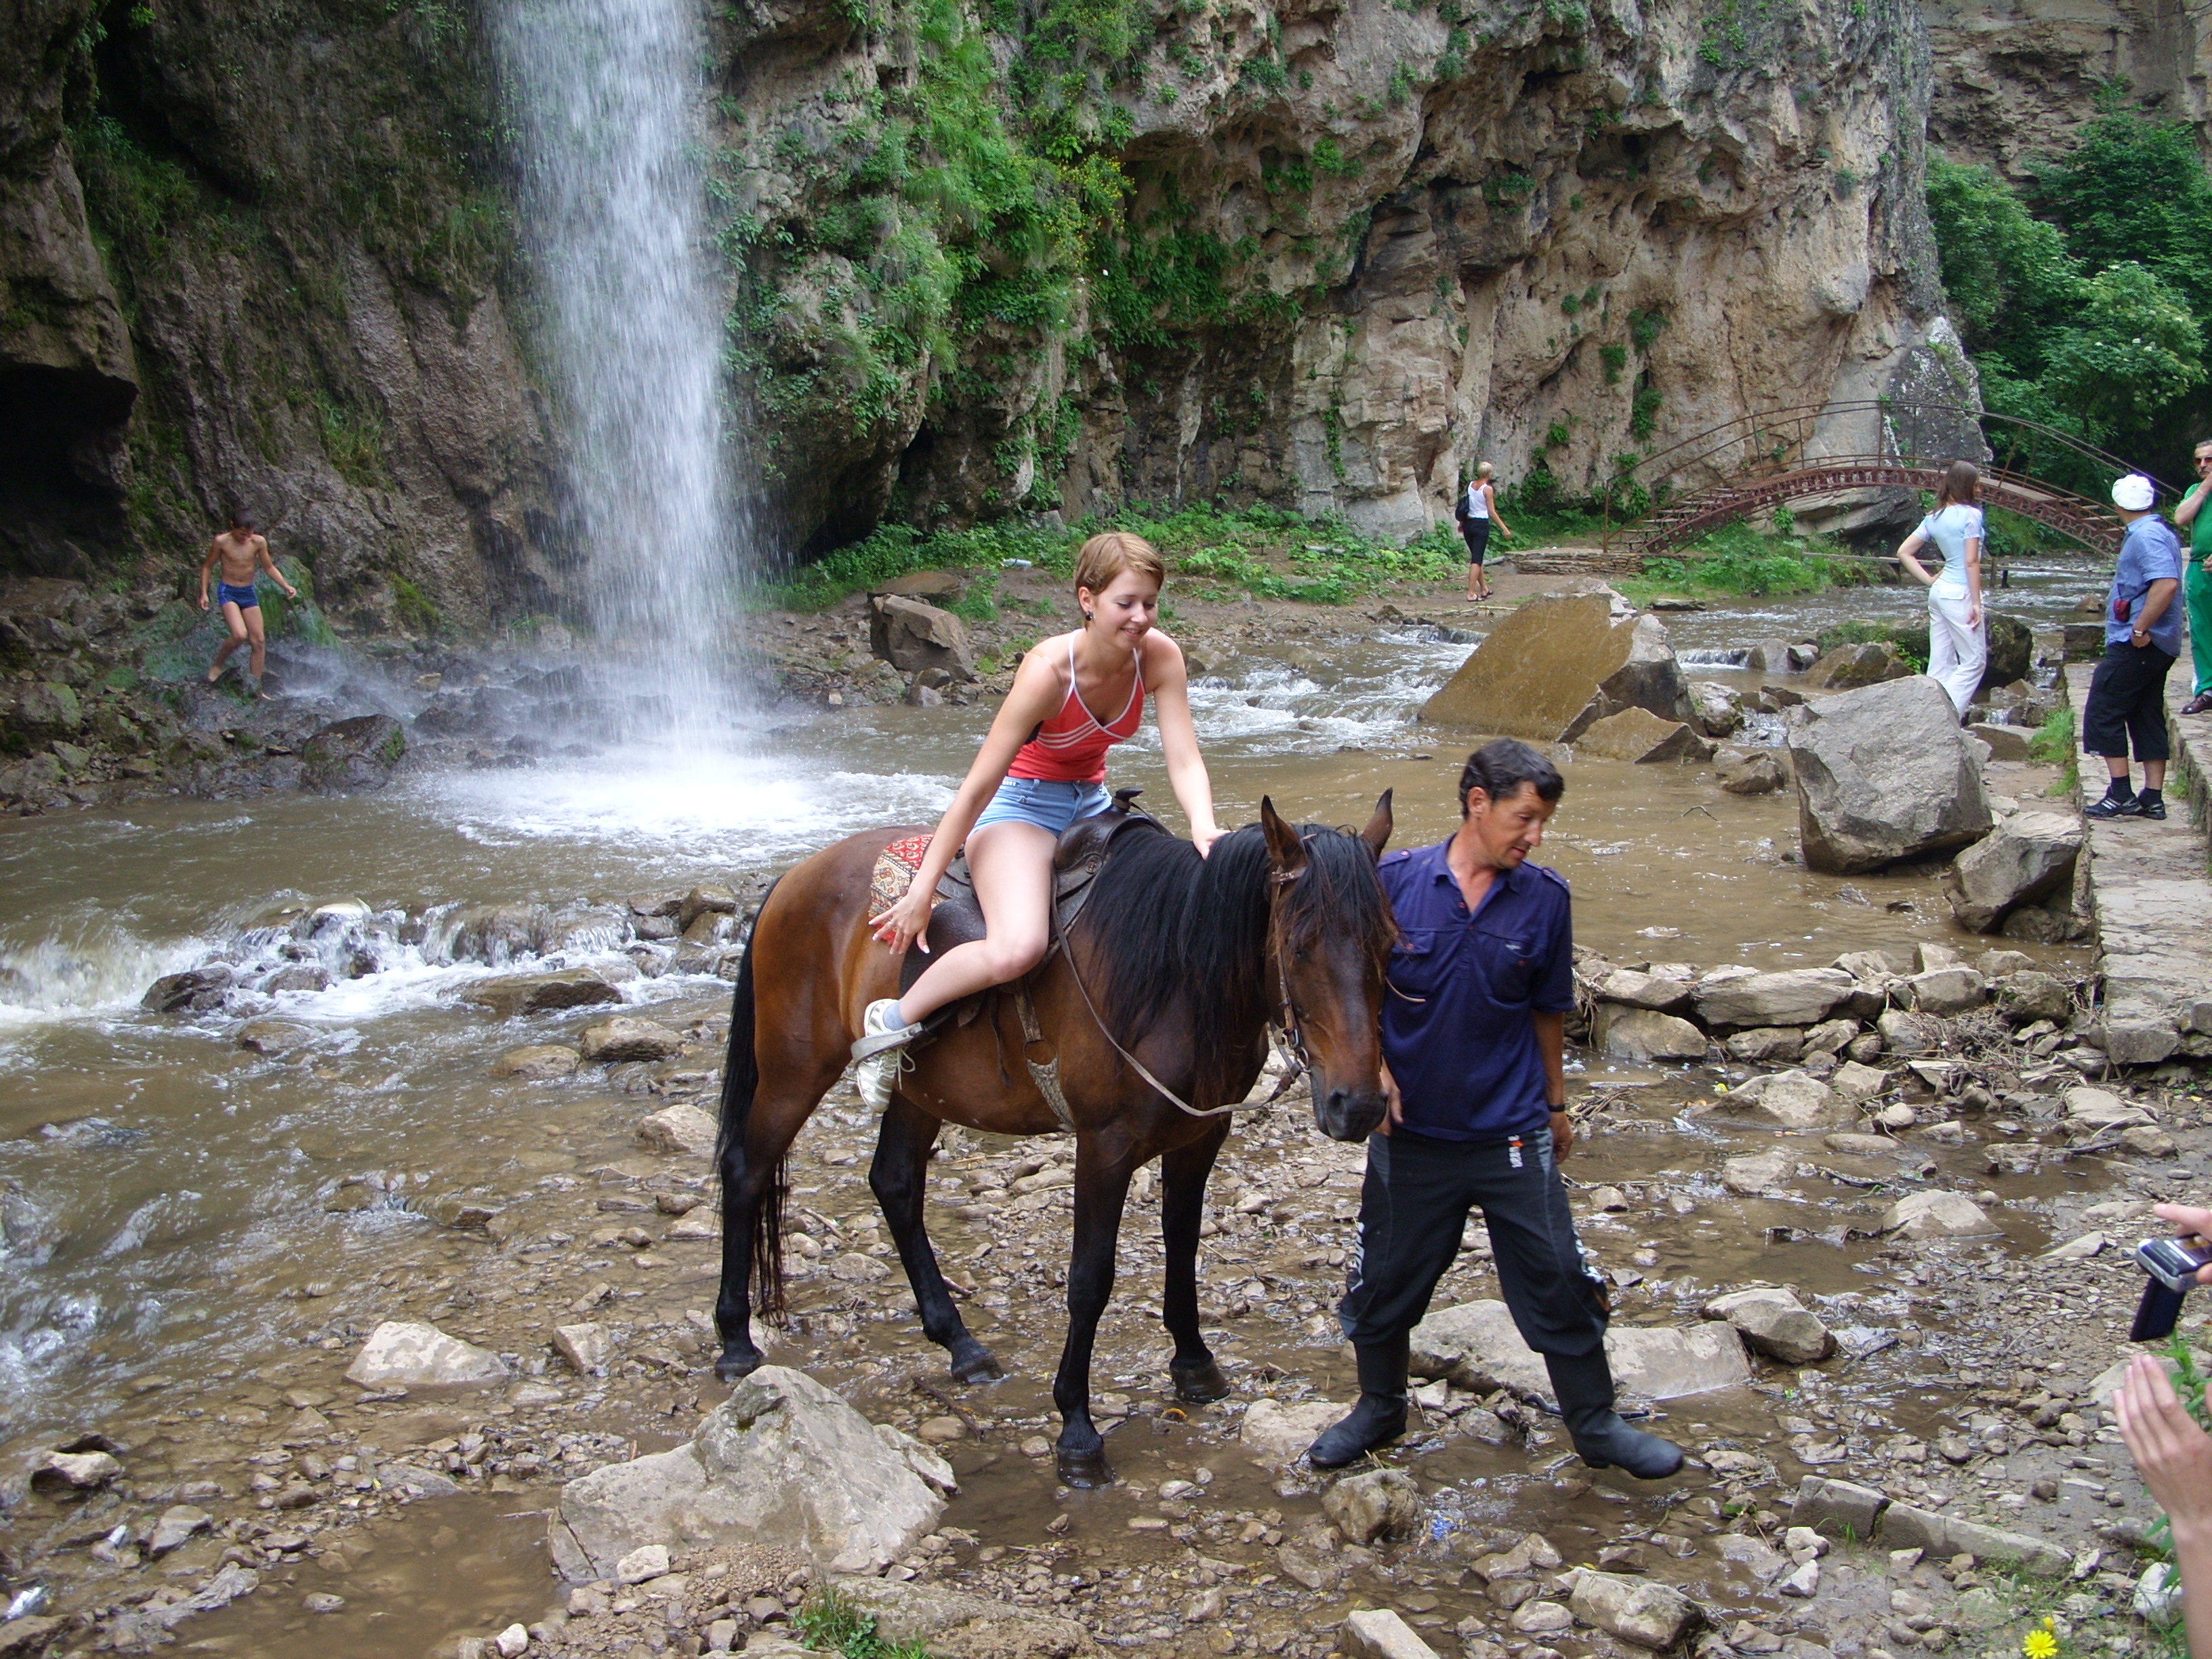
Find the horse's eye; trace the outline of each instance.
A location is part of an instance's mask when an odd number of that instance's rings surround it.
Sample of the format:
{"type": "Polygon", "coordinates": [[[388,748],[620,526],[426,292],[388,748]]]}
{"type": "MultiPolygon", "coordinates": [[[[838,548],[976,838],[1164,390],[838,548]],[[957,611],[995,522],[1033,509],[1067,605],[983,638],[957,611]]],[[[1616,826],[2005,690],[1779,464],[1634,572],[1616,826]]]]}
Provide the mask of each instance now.
{"type": "Polygon", "coordinates": [[[1303,963],[1308,960],[1308,951],[1304,946],[1294,946],[1293,951],[1293,961],[1303,963]]]}

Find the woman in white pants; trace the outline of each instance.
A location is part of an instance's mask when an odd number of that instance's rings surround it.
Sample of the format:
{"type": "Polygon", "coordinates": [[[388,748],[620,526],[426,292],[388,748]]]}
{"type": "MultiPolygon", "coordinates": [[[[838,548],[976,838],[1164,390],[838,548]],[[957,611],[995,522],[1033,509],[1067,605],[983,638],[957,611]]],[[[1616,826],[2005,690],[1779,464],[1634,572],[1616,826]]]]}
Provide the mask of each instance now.
{"type": "Polygon", "coordinates": [[[1978,504],[1981,478],[1975,465],[1960,459],[1948,468],[1936,507],[1898,550],[1900,562],[1914,578],[1929,587],[1929,654],[1927,672],[1940,682],[1961,715],[1978,689],[1986,664],[1987,645],[1982,605],[1981,555],[1984,536],[1984,513],[1978,504]],[[1932,544],[1942,556],[1942,566],[1934,574],[1915,556],[1932,544]]]}

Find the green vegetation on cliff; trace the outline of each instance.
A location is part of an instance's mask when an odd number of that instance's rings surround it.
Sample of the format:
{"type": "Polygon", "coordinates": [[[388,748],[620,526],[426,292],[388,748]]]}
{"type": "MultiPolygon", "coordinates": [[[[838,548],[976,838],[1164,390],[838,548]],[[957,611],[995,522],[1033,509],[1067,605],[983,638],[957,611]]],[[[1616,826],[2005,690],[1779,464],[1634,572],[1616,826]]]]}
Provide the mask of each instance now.
{"type": "MultiPolygon", "coordinates": [[[[2208,347],[2212,345],[2212,182],[2190,126],[2113,112],[2092,123],[2073,152],[2039,164],[2027,189],[2018,191],[1985,168],[1930,160],[1928,197],[1947,291],[1990,411],[2034,422],[2118,453],[2172,481],[2189,478],[2189,441],[2212,427],[2212,381],[2208,381],[2208,347]]],[[[2108,482],[2085,463],[2000,422],[1989,434],[2001,464],[2036,471],[2100,498],[2108,482]]]]}

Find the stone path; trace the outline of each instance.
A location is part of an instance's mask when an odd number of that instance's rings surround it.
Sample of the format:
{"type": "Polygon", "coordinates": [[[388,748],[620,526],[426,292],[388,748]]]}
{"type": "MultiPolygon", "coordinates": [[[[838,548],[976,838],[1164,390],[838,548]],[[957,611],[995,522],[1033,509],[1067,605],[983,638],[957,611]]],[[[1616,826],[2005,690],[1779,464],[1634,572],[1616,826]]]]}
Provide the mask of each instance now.
{"type": "MultiPolygon", "coordinates": [[[[2190,695],[2185,661],[2167,678],[2168,718],[2179,776],[2168,779],[2171,815],[2166,822],[2085,820],[2088,890],[2097,924],[2100,971],[2105,981],[2104,1034],[2107,1055],[2124,1064],[2155,1064],[2179,1053],[2212,1053],[2212,879],[2208,879],[2207,779],[2212,779],[2212,715],[2183,716],[2179,711],[2190,695]]],[[[2093,663],[2073,663],[2064,669],[2069,697],[2078,715],[2086,707],[2093,663]]],[[[2102,759],[2084,751],[2080,757],[2083,805],[2101,793],[2106,771],[2102,759]]]]}

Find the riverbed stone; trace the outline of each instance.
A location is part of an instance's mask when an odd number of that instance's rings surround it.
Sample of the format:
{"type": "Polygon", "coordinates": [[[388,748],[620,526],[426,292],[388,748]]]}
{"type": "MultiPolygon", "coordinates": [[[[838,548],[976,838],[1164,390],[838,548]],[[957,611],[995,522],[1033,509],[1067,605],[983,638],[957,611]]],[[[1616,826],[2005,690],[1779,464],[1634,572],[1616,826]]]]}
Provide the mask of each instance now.
{"type": "Polygon", "coordinates": [[[1422,705],[1419,720],[1544,744],[1570,741],[1596,721],[1635,706],[1671,720],[1687,721],[1694,714],[1662,624],[1650,617],[1616,622],[1607,593],[1540,595],[1518,607],[1486,635],[1443,687],[1422,705]]]}
{"type": "Polygon", "coordinates": [[[1683,1018],[1647,1009],[1631,1008],[1601,1001],[1593,1019],[1593,1037],[1601,1051],[1609,1057],[1635,1061],[1703,1059],[1708,1041],[1700,1028],[1683,1018]]]}
{"type": "Polygon", "coordinates": [[[2002,818],[1987,836],[1962,851],[1943,876],[1943,886],[1954,916],[1963,927],[1978,933],[1994,933],[2015,907],[2039,902],[2063,887],[2069,890],[2083,837],[2081,821],[2070,814],[2022,811],[2002,818]]]}
{"type": "Polygon", "coordinates": [[[1673,1014],[1686,1013],[1692,1006],[1694,988],[1692,981],[1626,969],[1611,969],[1593,986],[1594,994],[1601,1003],[1612,1002],[1629,1007],[1673,1014]]]}
{"type": "Polygon", "coordinates": [[[1586,1570],[1577,1574],[1569,1604],[1576,1618],[1634,1645],[1661,1651],[1674,1644],[1696,1620],[1696,1608],[1689,1600],[1668,1586],[1640,1577],[1586,1570]]]}
{"type": "Polygon", "coordinates": [[[1774,1149],[1763,1152],[1735,1155],[1724,1160],[1720,1173],[1721,1182],[1727,1190],[1741,1196],[1752,1196],[1771,1191],[1790,1178],[1796,1164],[1794,1157],[1785,1149],[1774,1149]]]}
{"type": "Polygon", "coordinates": [[[1339,1480],[1323,1497],[1323,1511],[1352,1543],[1365,1545],[1380,1539],[1402,1539],[1416,1534],[1423,1520],[1420,1489],[1412,1476],[1398,1469],[1376,1469],[1339,1480]]]}
{"type": "Polygon", "coordinates": [[[678,1102],[653,1113],[641,1121],[636,1129],[636,1140],[648,1150],[666,1155],[702,1158],[711,1157],[717,1143],[718,1126],[714,1118],[696,1106],[678,1102]]]}
{"type": "Polygon", "coordinates": [[[902,673],[939,669],[956,683],[974,683],[977,678],[974,652],[963,622],[951,612],[906,595],[882,594],[869,599],[871,653],[902,673]]]}
{"type": "Polygon", "coordinates": [[[1793,1525],[1866,1541],[1874,1536],[1879,1516],[1890,1500],[1883,1492],[1856,1483],[1809,1474],[1802,1479],[1791,1512],[1793,1525]]]}
{"type": "Polygon", "coordinates": [[[89,1449],[74,1451],[51,1449],[40,1453],[31,1464],[28,1481],[33,1490],[54,1492],[88,1492],[105,1486],[124,1474],[124,1466],[117,1457],[106,1450],[89,1449]]]}
{"type": "Polygon", "coordinates": [[[1577,754],[1644,764],[1706,761],[1713,756],[1714,745],[1686,721],[1668,720],[1640,708],[1632,708],[1593,722],[1575,738],[1573,746],[1577,754]]]}
{"type": "Polygon", "coordinates": [[[1787,1066],[1796,1062],[1806,1048],[1806,1034],[1801,1030],[1784,1027],[1755,1027],[1734,1033],[1724,1040],[1723,1047],[1730,1058],[1749,1063],[1787,1066]]]}
{"type": "MultiPolygon", "coordinates": [[[[854,1574],[833,1577],[830,1584],[861,1613],[873,1620],[877,1634],[888,1643],[925,1650],[935,1659],[1087,1659],[1100,1650],[1088,1631],[1076,1619],[925,1583],[854,1574]]],[[[757,1632],[744,1650],[751,1656],[768,1638],[757,1632]]]]}
{"type": "Polygon", "coordinates": [[[2100,1133],[2154,1123],[2154,1120],[2146,1109],[2105,1089],[2082,1085],[2067,1090],[2062,1097],[2065,1115],[2069,1121],[2100,1133]]]}
{"type": "Polygon", "coordinates": [[[246,1021],[240,1029],[235,1040],[238,1048],[278,1060],[292,1058],[312,1048],[315,1036],[311,1029],[294,1023],[264,1017],[246,1021]]]}
{"type": "Polygon", "coordinates": [[[1843,691],[1899,679],[1914,674],[1913,668],[1892,643],[1884,640],[1841,645],[1824,653],[1808,672],[1808,684],[1814,688],[1843,691]]]}
{"type": "Polygon", "coordinates": [[[234,969],[225,963],[211,963],[157,979],[143,997],[140,1006],[148,1011],[161,1013],[204,1012],[220,1007],[234,981],[234,969]]]}
{"type": "Polygon", "coordinates": [[[1832,873],[1867,872],[1902,860],[1950,852],[1979,840],[1993,824],[1978,757],[1958,726],[1955,708],[1940,684],[1926,676],[1914,676],[1814,700],[1790,711],[1786,737],[1798,787],[1801,843],[1808,868],[1832,873]]]}
{"type": "Polygon", "coordinates": [[[1777,793],[1789,787],[1790,774],[1781,760],[1771,750],[1763,749],[1722,754],[1717,771],[1720,787],[1724,792],[1743,796],[1758,796],[1777,793]]]}
{"type": "Polygon", "coordinates": [[[1388,1608],[1359,1609],[1346,1615],[1338,1628],[1337,1651],[1351,1659],[1438,1659],[1436,1650],[1420,1638],[1396,1611],[1388,1608]]]}
{"type": "Polygon", "coordinates": [[[325,793],[375,790],[386,787],[409,747],[404,730],[398,720],[385,714],[367,714],[334,722],[316,732],[300,749],[307,787],[325,793]]]}
{"type": "MultiPolygon", "coordinates": [[[[1471,1392],[1486,1393],[1503,1387],[1522,1397],[1549,1397],[1550,1382],[1543,1360],[1522,1341],[1503,1301],[1480,1300],[1431,1312],[1412,1332],[1412,1375],[1446,1380],[1471,1392]]],[[[1607,1332],[1606,1346],[1618,1386],[1625,1392],[1651,1400],[1671,1399],[1748,1382],[1749,1371],[1741,1343],[1731,1332],[1709,1328],[1630,1327],[1616,1324],[1607,1332]]]]}
{"type": "Polygon", "coordinates": [[[1287,1465],[1303,1455],[1316,1437],[1345,1415],[1347,1408],[1322,1400],[1289,1403],[1265,1397],[1254,1401],[1244,1415],[1238,1434],[1240,1443],[1255,1457],[1267,1462],[1287,1465]]]}
{"type": "Polygon", "coordinates": [[[612,1335],[605,1327],[595,1322],[586,1322],[555,1327],[551,1344],[562,1358],[581,1376],[604,1376],[613,1352],[612,1335]]]}
{"type": "Polygon", "coordinates": [[[1895,1008],[1886,1010],[1877,1019],[1877,1029],[1883,1051],[1903,1058],[1935,1053],[1940,1044],[1940,1029],[1930,1017],[1895,1008]]]}
{"type": "Polygon", "coordinates": [[[577,1070],[581,1058],[577,1049],[560,1043],[521,1046],[504,1051],[495,1061],[491,1068],[492,1076],[533,1081],[550,1081],[568,1077],[577,1070]]]}
{"type": "Polygon", "coordinates": [[[1929,1239],[1995,1233],[1996,1225],[1979,1206],[1960,1193],[1937,1190],[1911,1194],[1893,1204],[1885,1213],[1879,1231],[1909,1239],[1929,1239]]]}
{"type": "Polygon", "coordinates": [[[1717,1296],[1706,1303],[1701,1311],[1705,1318],[1724,1321],[1734,1327],[1754,1351],[1787,1364],[1805,1365],[1819,1362],[1834,1351],[1834,1337],[1816,1315],[1803,1307],[1795,1292],[1778,1287],[1761,1287],[1717,1296]]]}
{"type": "Polygon", "coordinates": [[[427,1386],[480,1384],[507,1380],[507,1367],[497,1354],[452,1336],[426,1322],[384,1322],[373,1331],[345,1376],[347,1380],[367,1389],[427,1386]]]}
{"type": "Polygon", "coordinates": [[[1696,718],[1708,736],[1717,738],[1726,737],[1741,729],[1744,718],[1741,696],[1732,687],[1718,682],[1690,682],[1687,689],[1696,718]]]}
{"type": "Polygon", "coordinates": [[[1994,989],[1996,1006],[2008,1019],[2017,1024],[2027,1024],[2040,1019],[2063,1023],[2073,1012],[2073,988],[2067,981],[2048,972],[2030,969],[2011,972],[1997,981],[1994,989]]]}
{"type": "Polygon", "coordinates": [[[1746,974],[1710,973],[1697,982],[1694,992],[1698,1017],[1707,1025],[1735,1028],[1811,1026],[1822,1021],[1856,994],[1860,988],[1855,976],[1832,967],[1746,974]]]}
{"type": "Polygon", "coordinates": [[[630,1016],[617,1016],[585,1028],[578,1044],[580,1058],[587,1063],[613,1063],[627,1061],[658,1061],[675,1058],[682,1053],[684,1040],[679,1035],[654,1021],[630,1016]]]}
{"type": "Polygon", "coordinates": [[[1894,988],[1914,1011],[1940,1018],[1954,1018],[1981,1009],[1987,1001],[1987,983],[1977,970],[1963,966],[1946,966],[1902,979],[1894,988]]]}
{"type": "Polygon", "coordinates": [[[1829,1085],[1800,1069],[1753,1079],[1729,1091],[1725,1103],[1748,1108],[1788,1128],[1811,1128],[1833,1121],[1842,1115],[1841,1103],[1829,1085]]]}
{"type": "Polygon", "coordinates": [[[213,1527],[213,1517],[208,1511],[193,1504],[181,1504],[167,1508],[155,1521],[145,1537],[144,1548],[149,1558],[159,1559],[178,1549],[197,1534],[213,1527]]]}
{"type": "Polygon", "coordinates": [[[1929,1558],[1970,1554],[1978,1560],[2016,1565],[2031,1573],[2053,1577],[2068,1571],[2073,1563],[2070,1553],[2057,1545],[2033,1535],[2004,1530],[1903,1503],[1891,1502],[1881,1512],[1876,1535],[1882,1547],[1892,1550],[1919,1548],[1929,1558]]]}
{"type": "Polygon", "coordinates": [[[547,973],[499,975],[478,981],[463,990],[463,1001],[489,1010],[499,1018],[510,1018],[622,1001],[621,991],[595,971],[580,968],[547,973]]]}
{"type": "MultiPolygon", "coordinates": [[[[1887,1092],[1891,1084],[1892,1074],[1888,1071],[1848,1060],[1827,1078],[1826,1082],[1837,1098],[1847,1104],[1856,1105],[1887,1092]]],[[[1832,1145],[1837,1138],[1832,1136],[1828,1138],[1832,1145]]]]}
{"type": "Polygon", "coordinates": [[[902,1556],[933,1528],[957,1484],[951,1468],[920,1442],[886,1425],[872,1425],[848,1404],[804,1372],[771,1364],[755,1370],[700,1422],[693,1439],[669,1451],[608,1466],[563,1486],[550,1531],[554,1564],[572,1583],[611,1576],[617,1563],[641,1545],[660,1544],[673,1549],[728,1544],[782,1544],[801,1548],[832,1572],[871,1572],[902,1556]]]}

